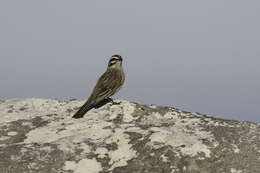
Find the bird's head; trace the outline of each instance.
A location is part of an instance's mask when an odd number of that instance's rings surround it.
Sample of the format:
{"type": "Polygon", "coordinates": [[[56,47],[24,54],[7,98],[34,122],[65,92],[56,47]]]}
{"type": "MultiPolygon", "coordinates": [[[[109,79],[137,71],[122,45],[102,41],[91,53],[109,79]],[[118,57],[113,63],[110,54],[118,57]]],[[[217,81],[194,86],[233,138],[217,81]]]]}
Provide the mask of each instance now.
{"type": "Polygon", "coordinates": [[[108,68],[118,68],[122,66],[122,62],[123,60],[121,56],[119,55],[115,55],[111,56],[108,64],[108,68]]]}

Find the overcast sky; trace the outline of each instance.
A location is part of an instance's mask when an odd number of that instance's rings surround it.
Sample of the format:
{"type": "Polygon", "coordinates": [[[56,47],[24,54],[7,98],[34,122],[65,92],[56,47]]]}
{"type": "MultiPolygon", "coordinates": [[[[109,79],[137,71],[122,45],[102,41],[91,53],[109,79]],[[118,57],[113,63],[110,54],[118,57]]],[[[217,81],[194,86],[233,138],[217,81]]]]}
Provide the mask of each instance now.
{"type": "Polygon", "coordinates": [[[126,79],[124,87],[114,98],[138,102],[145,104],[155,104],[175,107],[189,111],[199,112],[222,118],[260,122],[260,76],[260,0],[216,0],[208,1],[202,0],[172,1],[135,0],[127,1],[117,0],[101,1],[93,0],[83,1],[59,0],[55,1],[51,0],[38,1],[30,0],[0,1],[0,98],[27,98],[32,97],[70,99],[72,98],[87,99],[91,92],[99,76],[105,71],[109,57],[113,54],[121,54],[124,59],[124,67],[126,74],[126,79]]]}

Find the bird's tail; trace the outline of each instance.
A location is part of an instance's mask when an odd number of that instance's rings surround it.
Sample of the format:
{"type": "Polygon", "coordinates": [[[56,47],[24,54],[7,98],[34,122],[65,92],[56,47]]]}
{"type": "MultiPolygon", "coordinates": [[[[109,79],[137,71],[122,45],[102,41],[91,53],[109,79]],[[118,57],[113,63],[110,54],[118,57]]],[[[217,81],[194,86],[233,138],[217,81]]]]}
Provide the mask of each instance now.
{"type": "Polygon", "coordinates": [[[72,118],[77,118],[75,119],[81,118],[91,109],[95,106],[91,104],[89,100],[87,101],[86,101],[84,105],[74,114],[72,118]]]}

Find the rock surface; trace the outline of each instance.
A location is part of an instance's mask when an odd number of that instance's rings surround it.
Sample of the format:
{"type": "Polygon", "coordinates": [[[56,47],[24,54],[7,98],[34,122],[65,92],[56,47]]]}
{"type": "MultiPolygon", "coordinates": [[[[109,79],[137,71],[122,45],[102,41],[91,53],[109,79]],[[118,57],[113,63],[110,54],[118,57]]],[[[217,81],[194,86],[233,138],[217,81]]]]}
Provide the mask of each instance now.
{"type": "Polygon", "coordinates": [[[71,116],[85,101],[71,100],[31,99],[13,100],[0,101],[0,173],[260,173],[260,124],[230,120],[218,119],[197,113],[192,113],[168,107],[142,105],[122,100],[115,100],[121,104],[109,103],[98,109],[92,109],[81,119],[72,119],[71,116]]]}

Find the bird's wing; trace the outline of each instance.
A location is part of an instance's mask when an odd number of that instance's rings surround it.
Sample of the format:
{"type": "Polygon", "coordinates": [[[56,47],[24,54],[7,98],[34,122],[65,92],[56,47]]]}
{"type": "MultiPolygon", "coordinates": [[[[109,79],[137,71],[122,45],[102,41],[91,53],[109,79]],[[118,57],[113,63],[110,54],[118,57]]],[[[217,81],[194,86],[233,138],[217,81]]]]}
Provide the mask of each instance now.
{"type": "Polygon", "coordinates": [[[121,85],[122,79],[122,77],[120,71],[116,69],[108,69],[99,79],[94,89],[90,99],[94,101],[95,103],[93,104],[95,104],[104,99],[109,97],[114,94],[121,85]]]}
{"type": "Polygon", "coordinates": [[[89,98],[81,108],[74,114],[73,118],[82,118],[86,112],[94,107],[94,105],[95,105],[106,98],[107,98],[114,94],[121,85],[123,78],[120,72],[121,71],[119,71],[115,69],[108,69],[99,79],[90,97],[89,98]]]}

